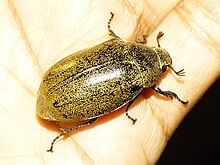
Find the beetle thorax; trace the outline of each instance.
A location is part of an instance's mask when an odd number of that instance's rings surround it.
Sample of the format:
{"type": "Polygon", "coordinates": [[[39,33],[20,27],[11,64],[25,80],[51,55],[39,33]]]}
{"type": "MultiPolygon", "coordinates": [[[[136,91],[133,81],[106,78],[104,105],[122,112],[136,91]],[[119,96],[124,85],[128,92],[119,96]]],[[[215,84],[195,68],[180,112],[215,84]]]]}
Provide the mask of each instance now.
{"type": "Polygon", "coordinates": [[[166,66],[171,65],[172,61],[167,51],[161,48],[151,47],[146,45],[140,44],[134,44],[136,45],[131,45],[130,50],[131,53],[130,53],[139,66],[140,70],[140,74],[142,75],[145,88],[151,87],[151,86],[155,85],[160,76],[163,72],[162,70],[163,66],[166,66]]]}
{"type": "Polygon", "coordinates": [[[153,48],[156,53],[158,57],[158,60],[160,64],[161,69],[162,67],[163,66],[168,66],[172,64],[172,60],[169,54],[165,49],[159,48],[153,48]]]}

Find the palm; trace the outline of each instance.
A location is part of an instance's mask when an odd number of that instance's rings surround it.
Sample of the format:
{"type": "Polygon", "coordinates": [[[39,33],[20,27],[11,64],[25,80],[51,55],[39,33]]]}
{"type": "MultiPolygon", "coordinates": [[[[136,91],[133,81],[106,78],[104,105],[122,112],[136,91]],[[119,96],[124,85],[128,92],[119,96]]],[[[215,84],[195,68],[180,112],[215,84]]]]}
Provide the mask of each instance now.
{"type": "Polygon", "coordinates": [[[1,8],[0,39],[0,115],[0,126],[2,134],[0,138],[1,162],[15,161],[20,162],[67,162],[83,163],[84,162],[136,164],[154,163],[159,157],[167,141],[179,123],[182,119],[219,74],[219,59],[218,55],[220,33],[218,24],[213,20],[217,20],[217,2],[207,3],[205,7],[200,3],[182,2],[174,4],[167,4],[142,3],[122,5],[118,4],[99,5],[94,2],[87,5],[92,9],[95,4],[101,10],[85,10],[85,4],[81,4],[59,1],[53,4],[43,2],[37,4],[33,2],[25,3],[0,1],[1,8]],[[171,72],[162,77],[158,85],[163,89],[175,91],[181,98],[189,100],[189,104],[186,108],[176,100],[171,101],[148,90],[134,103],[129,112],[131,116],[139,120],[133,126],[123,113],[124,108],[101,119],[93,126],[81,130],[72,134],[68,139],[57,141],[53,154],[46,152],[52,139],[57,135],[57,131],[50,131],[51,124],[38,120],[35,114],[35,105],[39,84],[43,74],[50,66],[60,59],[75,51],[98,44],[108,39],[107,32],[107,26],[110,10],[105,7],[109,5],[113,6],[111,11],[116,13],[111,27],[121,38],[129,38],[133,41],[145,34],[149,35],[148,44],[156,46],[156,34],[161,30],[166,34],[161,41],[161,46],[170,52],[173,62],[173,67],[179,69],[185,68],[186,76],[180,80],[171,72]]]}

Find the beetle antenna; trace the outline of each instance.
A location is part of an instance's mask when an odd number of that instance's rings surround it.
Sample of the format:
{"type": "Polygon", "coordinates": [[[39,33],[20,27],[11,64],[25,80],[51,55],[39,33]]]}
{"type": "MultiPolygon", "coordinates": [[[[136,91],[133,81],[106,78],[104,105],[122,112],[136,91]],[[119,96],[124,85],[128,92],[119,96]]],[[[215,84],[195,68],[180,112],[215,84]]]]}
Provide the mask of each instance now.
{"type": "Polygon", "coordinates": [[[173,67],[172,66],[168,66],[179,76],[185,76],[185,72],[184,69],[182,69],[179,71],[175,71],[173,67]]]}

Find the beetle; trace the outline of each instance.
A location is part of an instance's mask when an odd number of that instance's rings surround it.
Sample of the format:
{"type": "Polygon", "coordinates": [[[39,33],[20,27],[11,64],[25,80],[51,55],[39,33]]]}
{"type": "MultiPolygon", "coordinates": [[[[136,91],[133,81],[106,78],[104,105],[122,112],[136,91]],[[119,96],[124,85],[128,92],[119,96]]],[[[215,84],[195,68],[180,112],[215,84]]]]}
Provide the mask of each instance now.
{"type": "Polygon", "coordinates": [[[128,115],[128,109],[138,96],[140,96],[144,89],[151,88],[157,92],[172,99],[175,98],[179,100],[182,104],[186,105],[189,101],[182,101],[174,92],[161,90],[156,84],[157,81],[161,75],[166,71],[169,66],[178,76],[184,76],[184,70],[176,71],[172,68],[172,60],[168,52],[164,49],[160,47],[159,40],[163,35],[161,31],[157,36],[157,41],[158,47],[151,47],[146,45],[147,41],[145,34],[142,41],[134,42],[125,42],[111,30],[110,24],[114,16],[114,15],[111,11],[111,17],[108,22],[108,29],[111,39],[94,47],[88,48],[72,54],[58,62],[45,72],[38,91],[37,105],[36,108],[37,115],[46,120],[62,122],[64,121],[69,122],[87,121],[86,122],[77,126],[71,128],[67,128],[52,141],[51,146],[48,152],[53,152],[54,142],[61,137],[79,128],[95,122],[99,117],[114,111],[127,104],[126,115],[134,124],[137,120],[128,115]]]}

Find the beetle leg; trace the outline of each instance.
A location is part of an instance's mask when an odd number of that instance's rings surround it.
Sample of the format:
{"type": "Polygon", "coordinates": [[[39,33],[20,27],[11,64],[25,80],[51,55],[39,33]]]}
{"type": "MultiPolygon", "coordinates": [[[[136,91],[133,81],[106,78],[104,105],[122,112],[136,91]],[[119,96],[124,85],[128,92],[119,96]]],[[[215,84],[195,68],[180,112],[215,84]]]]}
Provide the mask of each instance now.
{"type": "Polygon", "coordinates": [[[51,146],[49,150],[46,151],[48,152],[53,152],[53,148],[55,141],[57,141],[60,137],[70,133],[75,130],[79,128],[83,127],[87,125],[89,125],[95,122],[98,118],[93,118],[95,119],[91,119],[87,122],[71,128],[66,128],[68,129],[63,130],[63,132],[56,137],[54,139],[51,144],[51,146]]]}
{"type": "Polygon", "coordinates": [[[147,35],[143,35],[143,40],[138,39],[137,42],[137,43],[146,44],[147,44],[147,35]]]}
{"type": "Polygon", "coordinates": [[[160,30],[157,36],[157,41],[158,47],[161,47],[159,41],[159,39],[165,34],[162,32],[160,30]]]}
{"type": "Polygon", "coordinates": [[[133,103],[142,93],[143,92],[140,93],[131,100],[128,104],[125,111],[126,112],[126,116],[131,120],[132,120],[133,124],[136,124],[134,123],[138,120],[133,118],[128,114],[128,110],[133,103]]]}
{"type": "Polygon", "coordinates": [[[114,13],[110,12],[111,16],[108,22],[108,28],[109,34],[111,37],[120,39],[121,38],[117,36],[112,30],[110,25],[112,20],[114,16],[114,13]]]}
{"type": "Polygon", "coordinates": [[[182,101],[174,92],[168,91],[163,91],[158,87],[155,85],[152,87],[157,93],[161,93],[160,94],[170,98],[172,99],[175,98],[183,104],[185,105],[188,104],[188,101],[182,101]]]}
{"type": "Polygon", "coordinates": [[[134,123],[138,120],[133,118],[128,114],[128,110],[132,104],[135,100],[136,99],[133,100],[129,102],[127,107],[126,108],[125,113],[126,111],[126,115],[131,121],[132,119],[133,124],[136,124],[134,123]]]}

